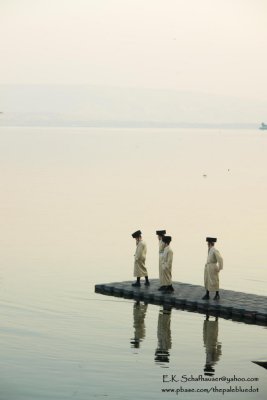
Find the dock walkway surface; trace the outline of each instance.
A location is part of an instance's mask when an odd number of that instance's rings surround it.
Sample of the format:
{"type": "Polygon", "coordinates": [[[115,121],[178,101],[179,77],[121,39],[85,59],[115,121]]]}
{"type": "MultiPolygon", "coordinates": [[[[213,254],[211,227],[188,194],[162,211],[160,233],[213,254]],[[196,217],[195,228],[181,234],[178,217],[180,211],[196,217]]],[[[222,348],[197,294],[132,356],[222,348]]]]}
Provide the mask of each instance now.
{"type": "Polygon", "coordinates": [[[174,292],[170,294],[164,294],[158,290],[159,286],[159,279],[151,279],[148,288],[141,280],[141,287],[132,287],[133,281],[129,281],[100,284],[95,285],[95,292],[97,293],[141,301],[148,303],[156,304],[179,309],[202,313],[242,322],[257,324],[262,325],[267,325],[267,296],[263,296],[235,291],[220,289],[220,300],[213,300],[214,293],[211,293],[210,300],[201,300],[206,290],[201,286],[178,282],[173,282],[174,292]]]}

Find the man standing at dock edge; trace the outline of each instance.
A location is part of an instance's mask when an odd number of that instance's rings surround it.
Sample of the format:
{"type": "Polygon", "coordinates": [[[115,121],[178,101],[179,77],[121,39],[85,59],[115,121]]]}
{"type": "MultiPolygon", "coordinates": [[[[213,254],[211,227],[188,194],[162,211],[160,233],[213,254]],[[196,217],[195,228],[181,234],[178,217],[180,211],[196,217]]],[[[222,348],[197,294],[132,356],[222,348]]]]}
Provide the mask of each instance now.
{"type": "Polygon", "coordinates": [[[160,285],[159,290],[163,290],[165,287],[163,286],[162,269],[162,259],[165,245],[163,241],[162,240],[163,236],[166,234],[166,230],[157,230],[156,233],[157,237],[158,235],[159,245],[159,277],[160,285]]]}
{"type": "Polygon", "coordinates": [[[132,237],[136,239],[136,249],[134,257],[134,277],[138,278],[137,279],[136,282],[131,285],[135,287],[141,287],[140,280],[141,277],[145,277],[145,285],[148,286],[150,285],[148,278],[148,275],[147,270],[145,266],[147,247],[145,243],[142,239],[142,234],[140,230],[138,230],[132,234],[132,237]]]}
{"type": "Polygon", "coordinates": [[[223,259],[220,254],[218,250],[214,247],[214,243],[218,240],[215,238],[207,237],[206,239],[208,246],[208,253],[207,262],[205,266],[204,275],[204,285],[206,289],[206,295],[201,299],[206,300],[210,299],[209,292],[214,291],[216,292],[214,300],[220,300],[219,289],[219,273],[223,268],[223,259]]]}
{"type": "Polygon", "coordinates": [[[172,268],[173,256],[173,252],[169,245],[173,237],[169,236],[164,236],[163,235],[162,240],[164,244],[164,249],[162,259],[162,281],[163,289],[164,293],[170,293],[174,291],[174,289],[172,285],[172,268]]]}

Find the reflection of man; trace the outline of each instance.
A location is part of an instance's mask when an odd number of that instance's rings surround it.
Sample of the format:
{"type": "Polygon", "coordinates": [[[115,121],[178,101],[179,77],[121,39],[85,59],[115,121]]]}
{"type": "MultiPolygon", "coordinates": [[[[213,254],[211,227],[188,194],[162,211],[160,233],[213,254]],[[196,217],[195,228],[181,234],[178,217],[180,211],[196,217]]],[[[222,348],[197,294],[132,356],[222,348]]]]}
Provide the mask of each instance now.
{"type": "Polygon", "coordinates": [[[134,266],[134,277],[137,277],[136,282],[132,284],[132,286],[139,287],[141,286],[140,281],[140,277],[145,277],[145,286],[149,286],[148,274],[145,265],[146,256],[147,248],[145,243],[142,239],[142,234],[140,230],[138,230],[132,234],[132,236],[136,241],[136,249],[134,257],[135,257],[134,266]]]}
{"type": "Polygon", "coordinates": [[[219,273],[223,268],[223,260],[218,250],[214,247],[214,243],[218,240],[215,238],[207,237],[206,239],[208,246],[208,256],[204,272],[204,284],[206,289],[206,293],[202,299],[205,300],[209,300],[209,292],[214,291],[216,292],[214,300],[220,300],[219,289],[219,273]]]}
{"type": "Polygon", "coordinates": [[[215,370],[214,365],[218,362],[221,355],[222,354],[221,349],[221,344],[218,340],[218,317],[213,321],[209,321],[209,316],[207,315],[203,325],[203,338],[204,346],[206,350],[206,363],[204,369],[204,375],[214,375],[215,370]]]}
{"type": "Polygon", "coordinates": [[[158,363],[168,363],[169,361],[169,349],[171,349],[171,327],[170,329],[171,321],[171,308],[165,306],[159,311],[158,322],[158,327],[157,334],[158,342],[158,346],[155,353],[155,362],[158,363]]]}
{"type": "Polygon", "coordinates": [[[134,333],[134,337],[131,341],[132,347],[137,348],[141,347],[140,346],[140,342],[145,338],[145,325],[144,321],[146,316],[147,304],[142,304],[138,301],[134,304],[133,309],[133,321],[134,333]]]}

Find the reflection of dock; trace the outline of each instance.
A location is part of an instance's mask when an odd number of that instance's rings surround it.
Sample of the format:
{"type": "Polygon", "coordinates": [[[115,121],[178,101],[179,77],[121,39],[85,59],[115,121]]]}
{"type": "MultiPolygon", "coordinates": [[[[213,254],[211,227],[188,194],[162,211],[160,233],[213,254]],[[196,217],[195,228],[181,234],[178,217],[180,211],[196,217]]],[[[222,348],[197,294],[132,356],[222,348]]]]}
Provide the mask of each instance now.
{"type": "Polygon", "coordinates": [[[203,286],[194,285],[177,282],[173,282],[174,292],[171,294],[163,294],[158,290],[159,282],[157,279],[152,279],[149,288],[142,284],[140,288],[131,287],[132,281],[120,282],[95,285],[95,291],[102,294],[122,297],[127,298],[132,298],[136,300],[144,300],[148,303],[164,305],[187,310],[218,316],[225,318],[247,322],[256,324],[267,325],[267,297],[221,289],[220,292],[222,298],[218,301],[211,300],[207,301],[201,299],[205,291],[203,286]]]}
{"type": "Polygon", "coordinates": [[[267,369],[267,361],[251,361],[254,363],[266,369],[267,369]]]}

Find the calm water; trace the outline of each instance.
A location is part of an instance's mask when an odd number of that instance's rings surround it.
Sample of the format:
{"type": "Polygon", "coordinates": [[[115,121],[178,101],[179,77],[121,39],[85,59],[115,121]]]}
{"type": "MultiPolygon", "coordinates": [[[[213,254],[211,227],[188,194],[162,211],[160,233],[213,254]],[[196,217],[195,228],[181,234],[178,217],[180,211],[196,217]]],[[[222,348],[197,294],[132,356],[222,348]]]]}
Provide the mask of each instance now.
{"type": "MultiPolygon", "coordinates": [[[[155,229],[166,229],[173,237],[172,247],[174,252],[173,276],[175,280],[202,284],[206,251],[205,236],[218,236],[218,246],[226,262],[221,275],[222,288],[266,295],[267,189],[267,135],[262,131],[92,129],[60,128],[0,128],[0,156],[1,170],[0,195],[1,233],[0,296],[1,318],[0,343],[0,367],[1,373],[0,400],[39,399],[88,399],[99,398],[122,399],[164,399],[177,397],[176,393],[163,393],[161,389],[202,389],[238,387],[260,389],[253,393],[210,393],[211,398],[266,398],[266,370],[250,362],[259,359],[266,359],[266,328],[211,318],[207,322],[203,315],[173,310],[164,310],[160,307],[94,294],[94,283],[132,279],[134,244],[130,234],[140,228],[148,245],[147,265],[150,277],[158,277],[158,252],[155,229]],[[209,368],[216,377],[258,378],[251,382],[163,382],[163,375],[176,375],[176,379],[204,374],[209,368]]],[[[177,398],[206,398],[207,393],[183,393],[177,398]]]]}

